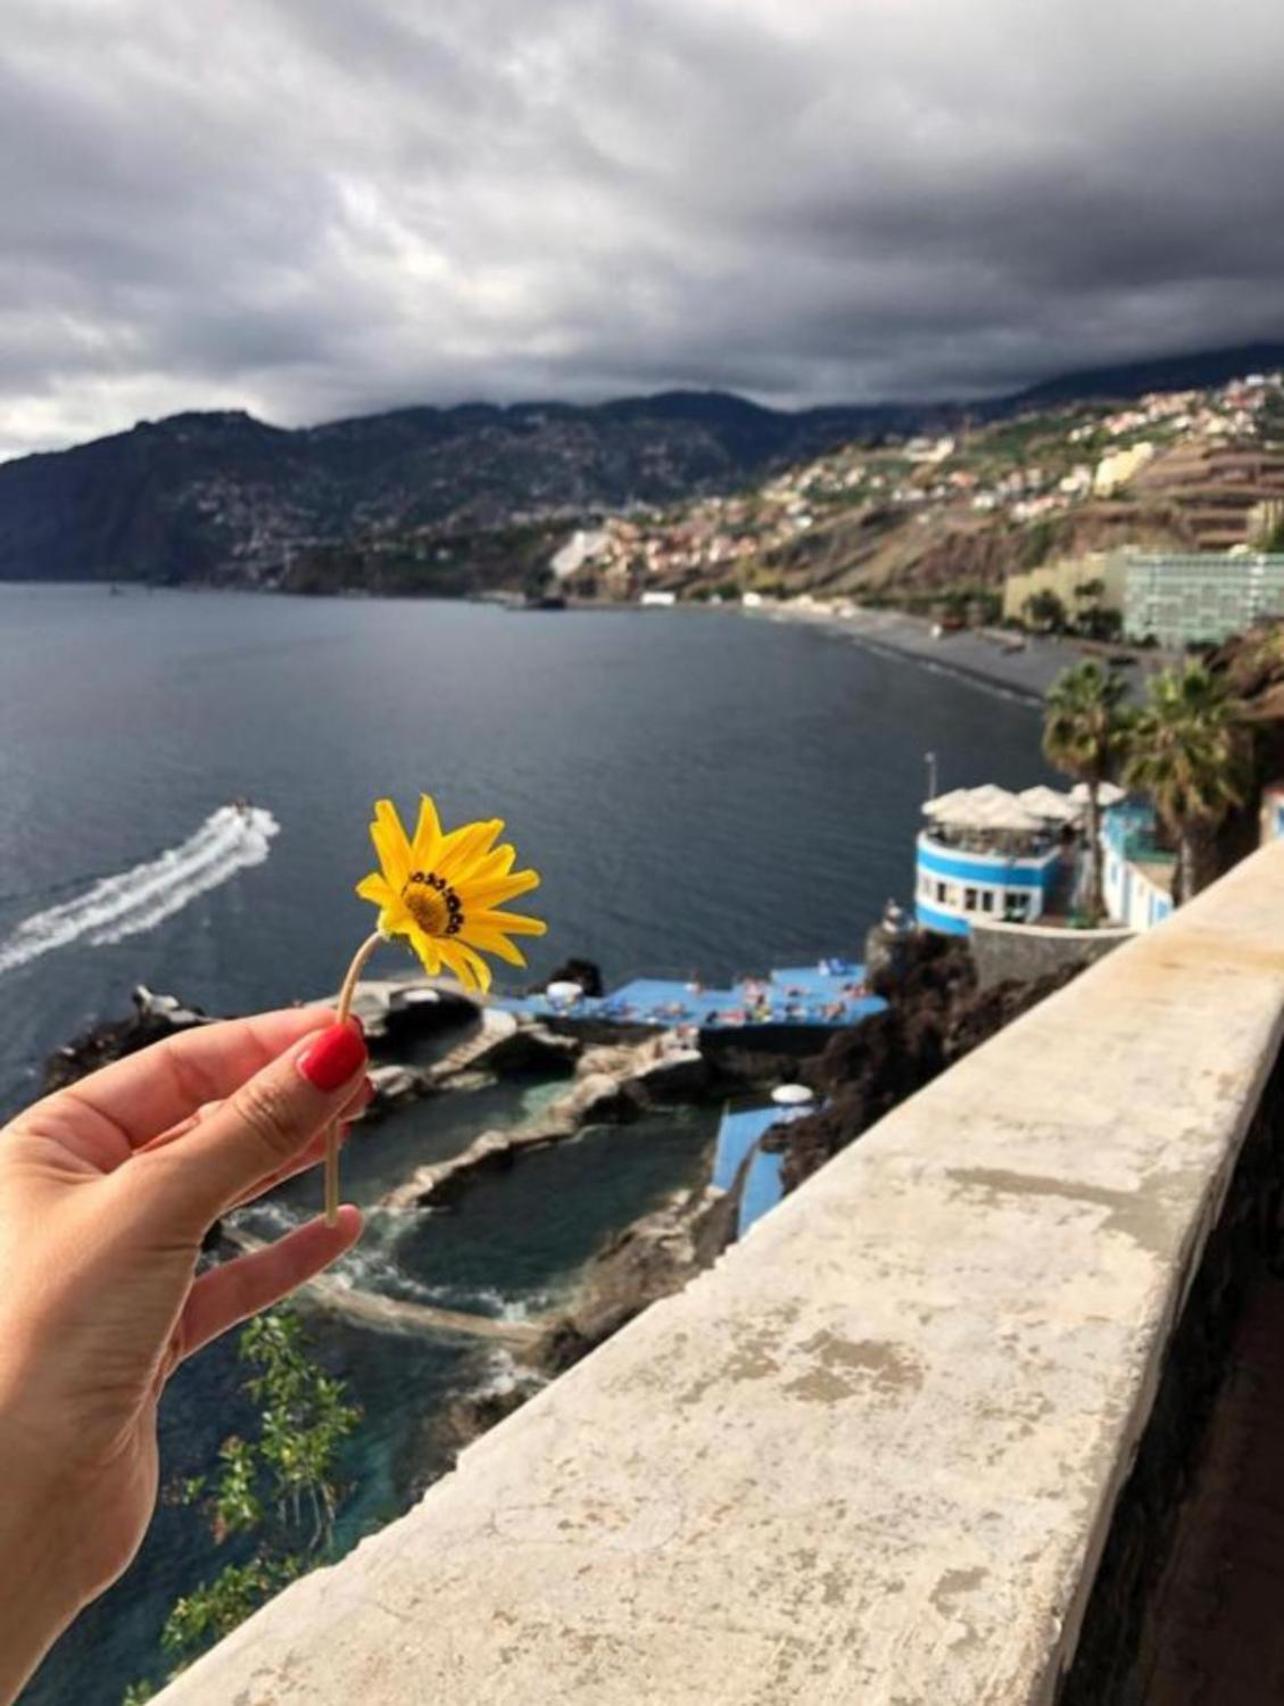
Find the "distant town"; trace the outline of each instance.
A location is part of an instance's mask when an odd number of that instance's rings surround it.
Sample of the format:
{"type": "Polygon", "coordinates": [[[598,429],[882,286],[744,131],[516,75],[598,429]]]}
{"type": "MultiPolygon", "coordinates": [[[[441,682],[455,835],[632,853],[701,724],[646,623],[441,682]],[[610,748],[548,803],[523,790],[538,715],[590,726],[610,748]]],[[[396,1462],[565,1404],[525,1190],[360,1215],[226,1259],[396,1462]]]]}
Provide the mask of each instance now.
{"type": "Polygon", "coordinates": [[[973,404],[860,406],[780,412],[722,393],[668,393],[592,406],[529,404],[420,408],[285,431],[238,411],[179,415],[82,446],[0,465],[0,578],[214,585],[296,593],[491,598],[532,607],[717,604],[910,614],[947,634],[965,627],[1176,650],[1215,644],[1265,615],[1284,614],[1284,379],[1280,345],[1198,356],[1161,382],[1148,366],[1064,377],[1035,392],[973,404]]]}
{"type": "Polygon", "coordinates": [[[705,497],[663,510],[634,508],[576,529],[553,557],[543,589],[574,598],[665,604],[688,601],[762,603],[804,601],[809,607],[888,606],[933,616],[946,629],[997,623],[1038,632],[1067,632],[1174,648],[1217,642],[1263,615],[1284,612],[1284,375],[1251,373],[1221,387],[1149,394],[1126,407],[1080,403],[950,435],[843,447],[734,495],[705,497]]]}

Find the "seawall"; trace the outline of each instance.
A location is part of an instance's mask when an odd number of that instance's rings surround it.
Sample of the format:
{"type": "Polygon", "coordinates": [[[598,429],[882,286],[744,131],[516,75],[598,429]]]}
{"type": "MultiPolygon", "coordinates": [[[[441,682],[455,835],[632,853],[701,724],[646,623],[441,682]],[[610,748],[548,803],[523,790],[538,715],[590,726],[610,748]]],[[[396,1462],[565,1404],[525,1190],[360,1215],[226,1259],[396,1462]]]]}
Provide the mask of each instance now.
{"type": "Polygon", "coordinates": [[[970,921],[968,946],[977,968],[978,987],[984,990],[1009,979],[1033,980],[1077,966],[1087,966],[1129,942],[1135,933],[1124,926],[1108,925],[1092,929],[1075,929],[1037,924],[1009,924],[1000,920],[975,918],[970,921]]]}

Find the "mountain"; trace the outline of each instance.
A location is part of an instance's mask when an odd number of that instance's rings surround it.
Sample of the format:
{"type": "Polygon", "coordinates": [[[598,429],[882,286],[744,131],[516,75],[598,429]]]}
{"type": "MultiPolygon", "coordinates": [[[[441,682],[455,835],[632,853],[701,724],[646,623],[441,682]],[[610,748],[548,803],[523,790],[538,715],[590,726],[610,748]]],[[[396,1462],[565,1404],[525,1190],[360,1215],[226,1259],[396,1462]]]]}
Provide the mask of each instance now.
{"type": "Polygon", "coordinates": [[[1284,343],[1261,342],[1217,350],[1173,355],[1131,364],[1080,371],[1041,382],[1004,400],[1000,407],[1004,414],[1078,401],[1134,398],[1148,393],[1210,388],[1252,373],[1262,373],[1284,369],[1284,343]]]}
{"type": "Polygon", "coordinates": [[[914,425],[920,413],[891,406],[784,413],[716,393],[671,393],[586,407],[557,403],[412,408],[295,431],[277,429],[240,412],[183,414],[62,452],[38,454],[0,465],[0,579],[106,579],[259,581],[277,573],[299,552],[345,541],[441,530],[464,532],[552,513],[576,514],[637,503],[661,504],[742,483],[771,464],[798,460],[850,439],[914,425]]]}
{"type": "MultiPolygon", "coordinates": [[[[967,418],[997,420],[1086,399],[1211,383],[1256,369],[1284,367],[1284,345],[1262,344],[1063,376],[982,406],[890,403],[781,412],[726,393],[677,391],[584,407],[558,402],[409,408],[297,430],[278,429],[239,411],[178,415],[61,452],[37,454],[0,465],[0,579],[96,579],[263,584],[330,553],[414,544],[397,584],[456,591],[470,588],[461,553],[450,543],[519,530],[527,553],[550,521],[740,489],[779,469],[808,462],[841,445],[953,428],[967,418]]],[[[487,585],[505,579],[501,553],[492,552],[487,585]]],[[[345,571],[332,561],[321,564],[321,585],[345,571]]]]}

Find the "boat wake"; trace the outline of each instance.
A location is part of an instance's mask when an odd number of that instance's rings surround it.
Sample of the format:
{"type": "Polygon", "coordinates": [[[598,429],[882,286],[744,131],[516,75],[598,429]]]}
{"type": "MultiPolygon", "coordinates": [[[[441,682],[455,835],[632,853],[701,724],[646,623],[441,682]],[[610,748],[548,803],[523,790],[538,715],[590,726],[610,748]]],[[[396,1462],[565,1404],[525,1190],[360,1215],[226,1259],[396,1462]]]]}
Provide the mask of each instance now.
{"type": "Polygon", "coordinates": [[[92,946],[108,945],[149,930],[185,907],[195,898],[223,883],[242,869],[265,862],[280,824],[267,809],[229,804],[216,809],[185,842],[127,871],[100,880],[80,896],[27,918],[0,945],[0,972],[11,970],[54,950],[85,939],[92,946]]]}

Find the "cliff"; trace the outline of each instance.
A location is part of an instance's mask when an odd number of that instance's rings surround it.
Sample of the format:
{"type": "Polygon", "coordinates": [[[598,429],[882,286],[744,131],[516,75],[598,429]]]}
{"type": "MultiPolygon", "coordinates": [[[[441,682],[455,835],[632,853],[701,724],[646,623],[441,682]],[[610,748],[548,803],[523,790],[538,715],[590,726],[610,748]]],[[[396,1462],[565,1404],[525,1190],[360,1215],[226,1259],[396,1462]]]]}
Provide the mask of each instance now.
{"type": "Polygon", "coordinates": [[[816,1113],[773,1129],[764,1140],[764,1148],[783,1152],[782,1177],[790,1192],[889,1113],[1016,1018],[1071,982],[1081,968],[1073,967],[1027,982],[1011,980],[978,992],[976,970],[965,943],[925,934],[911,941],[906,969],[896,983],[877,988],[892,1004],[854,1029],[840,1031],[798,1075],[823,1096],[823,1107],[816,1113]]]}

